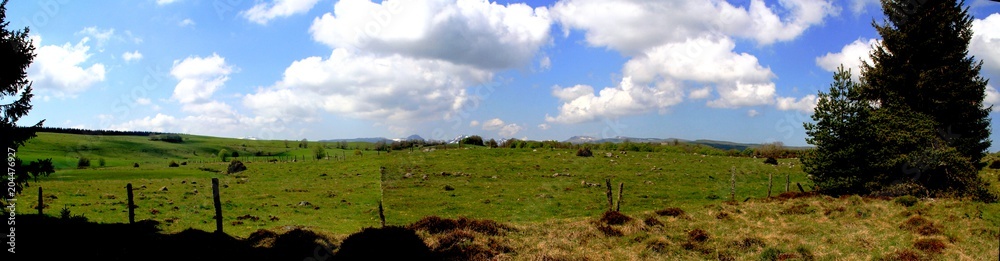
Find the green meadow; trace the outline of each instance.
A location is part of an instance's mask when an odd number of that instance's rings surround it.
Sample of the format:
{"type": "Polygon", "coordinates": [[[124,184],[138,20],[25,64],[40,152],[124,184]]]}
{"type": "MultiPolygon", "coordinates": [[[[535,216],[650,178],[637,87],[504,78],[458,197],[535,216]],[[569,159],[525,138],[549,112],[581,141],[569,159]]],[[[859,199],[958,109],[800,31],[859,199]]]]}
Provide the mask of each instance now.
{"type": "MultiPolygon", "coordinates": [[[[137,220],[156,220],[163,232],[172,233],[192,228],[208,231],[215,230],[211,178],[219,178],[225,232],[243,238],[258,230],[295,226],[321,232],[335,242],[363,228],[379,226],[379,201],[383,204],[386,224],[408,226],[426,217],[490,219],[512,227],[510,231],[496,235],[473,232],[465,244],[491,249],[493,258],[520,260],[607,260],[720,259],[735,260],[786,259],[853,260],[921,258],[947,260],[997,260],[1000,247],[1000,205],[950,199],[922,199],[909,207],[890,199],[795,194],[786,192],[786,178],[791,192],[813,190],[797,159],[779,159],[779,165],[767,165],[757,158],[705,155],[698,149],[663,152],[626,152],[595,150],[594,157],[578,157],[573,149],[492,149],[474,146],[409,149],[389,153],[370,150],[373,144],[355,142],[340,150],[335,143],[308,142],[308,148],[298,147],[299,141],[259,141],[184,135],[184,143],[171,143],[135,136],[98,136],[40,133],[17,152],[23,160],[52,158],[58,172],[32,182],[18,202],[36,202],[38,186],[43,188],[44,214],[59,217],[62,211],[98,223],[127,223],[126,184],[133,185],[137,220]],[[608,207],[605,180],[612,183],[614,201],[629,220],[618,225],[599,220],[608,207]],[[227,163],[218,156],[220,149],[236,153],[249,170],[226,175],[227,163]],[[315,159],[313,149],[323,145],[329,157],[315,159]],[[90,167],[77,168],[80,157],[90,159],[90,167]],[[680,209],[682,213],[662,211],[669,208],[680,209]]],[[[443,245],[449,234],[418,232],[432,248],[443,245]]],[[[981,173],[1000,192],[997,170],[985,169],[981,173]]],[[[33,208],[19,207],[19,214],[36,213],[33,208]]]]}

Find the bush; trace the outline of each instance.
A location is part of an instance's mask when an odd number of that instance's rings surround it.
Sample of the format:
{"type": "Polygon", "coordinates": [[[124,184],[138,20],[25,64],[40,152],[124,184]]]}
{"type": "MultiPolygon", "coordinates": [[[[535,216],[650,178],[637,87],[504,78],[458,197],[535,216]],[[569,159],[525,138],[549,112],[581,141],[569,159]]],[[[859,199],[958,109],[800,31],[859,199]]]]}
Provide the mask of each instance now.
{"type": "Polygon", "coordinates": [[[361,150],[357,149],[355,149],[353,154],[356,156],[362,156],[362,154],[361,150]]]}
{"type": "Polygon", "coordinates": [[[218,154],[220,161],[224,162],[228,161],[229,154],[227,150],[223,149],[221,149],[218,154]]]}
{"type": "Polygon", "coordinates": [[[773,157],[769,157],[763,162],[766,164],[774,165],[778,165],[778,161],[774,158],[773,157]]]}
{"type": "Polygon", "coordinates": [[[91,166],[90,160],[89,159],[85,157],[82,157],[78,159],[77,168],[83,169],[91,166]]]}
{"type": "Polygon", "coordinates": [[[989,166],[990,169],[1000,169],[1000,160],[994,160],[989,166]]]}
{"type": "Polygon", "coordinates": [[[247,170],[247,168],[242,162],[238,160],[235,160],[231,162],[227,168],[227,173],[230,174],[241,172],[247,170]]]}
{"type": "Polygon", "coordinates": [[[134,163],[133,166],[133,168],[139,168],[140,167],[138,163],[134,163]]]}
{"type": "Polygon", "coordinates": [[[326,155],[325,149],[321,146],[317,145],[319,146],[314,146],[313,152],[314,154],[315,159],[320,160],[318,159],[322,159],[327,156],[326,155]]]}
{"type": "Polygon", "coordinates": [[[154,134],[149,136],[149,140],[154,141],[161,141],[173,143],[182,143],[183,139],[180,135],[176,134],[154,134]]]}
{"type": "Polygon", "coordinates": [[[168,166],[171,167],[179,167],[180,165],[174,161],[171,161],[168,166]]]}
{"type": "Polygon", "coordinates": [[[99,158],[98,163],[99,161],[99,167],[104,167],[106,166],[106,162],[104,158],[99,158]]]}
{"type": "Polygon", "coordinates": [[[582,148],[577,151],[576,156],[585,157],[592,157],[593,155],[592,150],[591,152],[590,148],[582,148]]]}
{"type": "Polygon", "coordinates": [[[895,197],[894,202],[903,206],[908,207],[914,206],[918,202],[918,198],[915,197],[910,195],[904,195],[906,196],[895,197]]]}

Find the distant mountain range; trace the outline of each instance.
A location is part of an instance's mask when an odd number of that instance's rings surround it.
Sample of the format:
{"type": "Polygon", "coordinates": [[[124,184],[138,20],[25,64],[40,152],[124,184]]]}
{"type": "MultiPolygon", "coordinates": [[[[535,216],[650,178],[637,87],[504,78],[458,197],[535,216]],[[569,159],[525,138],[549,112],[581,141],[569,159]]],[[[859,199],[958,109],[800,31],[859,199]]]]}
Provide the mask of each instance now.
{"type": "MultiPolygon", "coordinates": [[[[725,150],[733,149],[742,151],[748,148],[756,148],[762,144],[729,142],[729,141],[706,140],[702,139],[696,140],[688,140],[673,138],[647,138],[625,137],[621,136],[609,138],[598,138],[590,136],[574,136],[562,142],[567,142],[575,144],[586,144],[619,143],[627,141],[638,143],[672,143],[676,141],[682,143],[695,144],[699,144],[725,150]]],[[[408,140],[413,141],[419,140],[427,141],[419,135],[411,135],[405,138],[399,138],[391,139],[382,137],[364,138],[345,139],[321,140],[323,142],[337,142],[341,141],[354,142],[362,142],[375,143],[381,141],[387,142],[408,140]]],[[[448,144],[456,144],[464,138],[470,137],[470,135],[460,135],[452,139],[444,141],[448,144]]],[[[791,149],[806,149],[810,147],[785,147],[791,149]]],[[[497,143],[503,143],[507,139],[499,139],[497,143]]]]}

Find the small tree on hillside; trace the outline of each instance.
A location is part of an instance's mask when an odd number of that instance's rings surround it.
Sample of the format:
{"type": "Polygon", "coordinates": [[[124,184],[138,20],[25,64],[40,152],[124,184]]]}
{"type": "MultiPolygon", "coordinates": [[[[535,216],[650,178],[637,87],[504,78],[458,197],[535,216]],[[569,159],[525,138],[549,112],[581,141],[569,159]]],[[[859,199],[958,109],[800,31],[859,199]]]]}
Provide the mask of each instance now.
{"type": "Polygon", "coordinates": [[[218,154],[220,161],[225,162],[229,159],[228,158],[230,155],[226,149],[221,149],[218,154]]]}
{"type": "Polygon", "coordinates": [[[314,146],[314,155],[316,159],[323,159],[326,155],[325,148],[324,150],[323,146],[314,146]]]}

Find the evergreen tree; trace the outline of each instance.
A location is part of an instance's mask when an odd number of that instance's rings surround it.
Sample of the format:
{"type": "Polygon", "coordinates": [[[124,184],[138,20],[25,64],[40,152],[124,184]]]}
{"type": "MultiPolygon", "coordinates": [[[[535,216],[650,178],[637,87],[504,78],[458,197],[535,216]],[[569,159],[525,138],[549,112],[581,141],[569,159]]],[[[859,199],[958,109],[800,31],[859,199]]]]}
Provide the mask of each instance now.
{"type": "MultiPolygon", "coordinates": [[[[29,37],[29,28],[26,27],[22,30],[12,30],[8,28],[9,22],[6,18],[6,0],[0,3],[0,62],[0,99],[5,100],[7,96],[16,97],[11,99],[11,103],[0,105],[0,131],[3,135],[2,142],[8,153],[13,153],[28,140],[36,136],[35,132],[42,127],[44,119],[30,127],[20,127],[16,124],[20,118],[28,114],[32,107],[29,100],[33,97],[31,83],[27,79],[27,69],[35,56],[34,51],[35,49],[29,37]]],[[[14,171],[13,180],[8,180],[14,182],[16,193],[3,193],[4,198],[12,197],[28,184],[29,179],[47,175],[54,172],[51,159],[34,161],[26,165],[18,158],[12,162],[14,171]]]]}
{"type": "Polygon", "coordinates": [[[860,83],[850,83],[850,73],[840,69],[834,76],[834,81],[828,94],[821,93],[813,118],[816,122],[806,124],[809,143],[818,148],[803,159],[804,167],[819,188],[832,193],[851,193],[884,195],[959,196],[994,202],[996,196],[989,191],[989,185],[979,177],[977,166],[989,145],[989,108],[982,107],[986,80],[979,76],[980,64],[967,54],[968,43],[971,38],[971,18],[957,1],[911,1],[883,0],[882,5],[887,18],[884,25],[873,24],[884,40],[872,53],[873,64],[863,63],[860,83]]]}
{"type": "Polygon", "coordinates": [[[872,56],[873,64],[863,63],[860,94],[863,99],[876,102],[883,108],[897,108],[902,107],[930,116],[935,123],[933,127],[940,136],[973,164],[979,164],[990,144],[989,108],[983,107],[984,91],[988,81],[979,75],[982,63],[967,54],[968,46],[972,36],[971,23],[973,19],[963,7],[964,1],[945,1],[885,0],[882,4],[886,19],[882,25],[872,23],[883,39],[882,44],[874,49],[872,56]]]}

